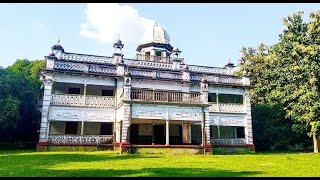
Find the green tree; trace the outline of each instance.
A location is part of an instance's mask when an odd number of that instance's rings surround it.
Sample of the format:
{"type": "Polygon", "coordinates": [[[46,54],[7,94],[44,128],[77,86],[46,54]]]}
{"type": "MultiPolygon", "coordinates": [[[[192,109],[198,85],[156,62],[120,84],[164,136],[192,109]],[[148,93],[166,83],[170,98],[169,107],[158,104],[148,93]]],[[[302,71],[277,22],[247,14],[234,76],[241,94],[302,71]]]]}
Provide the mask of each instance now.
{"type": "Polygon", "coordinates": [[[258,103],[266,103],[281,104],[285,113],[285,119],[291,119],[294,123],[292,126],[295,131],[300,132],[307,132],[308,135],[313,137],[313,142],[314,152],[318,153],[319,144],[320,108],[319,80],[320,70],[319,57],[320,59],[320,11],[310,13],[310,22],[304,22],[302,18],[303,12],[298,12],[284,19],[285,28],[279,38],[279,42],[269,48],[265,48],[262,45],[258,47],[258,52],[251,49],[243,49],[242,58],[239,75],[243,69],[247,71],[255,87],[252,91],[253,100],[253,104],[258,103]]]}
{"type": "Polygon", "coordinates": [[[5,69],[0,69],[0,106],[2,107],[0,110],[0,130],[1,128],[0,136],[2,140],[10,140],[35,141],[37,137],[38,124],[40,117],[40,113],[38,109],[38,98],[40,94],[40,90],[41,82],[38,77],[40,69],[44,67],[44,61],[38,60],[39,61],[17,60],[13,65],[8,67],[5,69]]]}
{"type": "Polygon", "coordinates": [[[294,14],[284,19],[284,24],[286,28],[280,36],[280,42],[275,45],[270,49],[271,57],[275,59],[274,66],[274,73],[271,75],[275,82],[275,87],[270,93],[270,98],[279,100],[285,105],[286,117],[291,118],[296,124],[298,128],[307,130],[309,135],[313,137],[314,152],[318,154],[319,128],[320,123],[319,119],[320,115],[320,98],[319,89],[320,67],[319,61],[320,53],[320,10],[315,13],[310,13],[310,22],[304,22],[302,18],[303,12],[294,13],[294,14]]]}

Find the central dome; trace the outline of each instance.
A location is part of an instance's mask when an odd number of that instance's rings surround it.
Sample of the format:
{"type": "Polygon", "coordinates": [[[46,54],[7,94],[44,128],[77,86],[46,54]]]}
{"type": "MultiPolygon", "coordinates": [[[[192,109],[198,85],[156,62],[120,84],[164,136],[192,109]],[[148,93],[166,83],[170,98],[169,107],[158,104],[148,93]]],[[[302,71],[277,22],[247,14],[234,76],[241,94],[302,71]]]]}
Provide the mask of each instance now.
{"type": "Polygon", "coordinates": [[[170,39],[168,34],[166,30],[157,24],[156,24],[153,26],[152,33],[149,29],[145,34],[144,40],[142,40],[141,44],[153,43],[170,44],[170,39]]]}
{"type": "Polygon", "coordinates": [[[156,23],[149,28],[148,28],[144,34],[140,44],[138,46],[136,50],[138,52],[139,52],[143,49],[144,49],[143,52],[146,52],[150,50],[148,48],[161,50],[160,49],[166,50],[169,52],[167,52],[169,55],[173,48],[170,44],[170,39],[168,34],[167,31],[156,23]]]}

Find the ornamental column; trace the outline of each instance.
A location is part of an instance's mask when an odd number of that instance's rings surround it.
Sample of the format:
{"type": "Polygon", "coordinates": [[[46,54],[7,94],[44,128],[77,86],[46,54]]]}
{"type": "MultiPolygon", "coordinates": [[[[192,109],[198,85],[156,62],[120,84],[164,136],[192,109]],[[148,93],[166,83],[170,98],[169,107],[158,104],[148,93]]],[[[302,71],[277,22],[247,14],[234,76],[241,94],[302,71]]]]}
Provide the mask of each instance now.
{"type": "MultiPolygon", "coordinates": [[[[122,130],[121,142],[124,143],[129,143],[129,131],[131,115],[131,107],[129,103],[124,102],[122,106],[123,106],[123,114],[122,125],[121,132],[122,130]]],[[[124,75],[124,89],[123,100],[131,100],[131,76],[129,72],[125,72],[124,75]]]]}
{"type": "Polygon", "coordinates": [[[177,48],[173,48],[173,52],[172,50],[174,56],[172,60],[173,64],[173,70],[180,70],[181,59],[178,58],[180,53],[182,52],[177,48]]]}
{"type": "Polygon", "coordinates": [[[48,141],[49,127],[50,122],[48,119],[50,102],[52,97],[51,97],[53,81],[52,79],[45,79],[43,82],[44,88],[43,101],[41,113],[41,118],[40,129],[39,140],[37,149],[40,150],[46,150],[46,146],[48,145],[48,141]]]}
{"type": "Polygon", "coordinates": [[[166,120],[166,144],[164,145],[168,146],[169,144],[169,135],[170,137],[169,130],[169,110],[167,106],[166,120]]]}
{"type": "Polygon", "coordinates": [[[252,125],[251,108],[250,95],[249,91],[246,87],[244,95],[244,103],[246,114],[246,126],[245,131],[246,143],[250,145],[253,145],[253,140],[252,125]]]}
{"type": "MultiPolygon", "coordinates": [[[[209,115],[209,110],[207,106],[202,108],[202,120],[201,124],[202,136],[202,146],[207,145],[205,144],[210,144],[210,132],[209,115]]],[[[201,100],[202,104],[208,104],[208,84],[206,79],[204,78],[202,78],[200,85],[200,90],[201,100]]]]}

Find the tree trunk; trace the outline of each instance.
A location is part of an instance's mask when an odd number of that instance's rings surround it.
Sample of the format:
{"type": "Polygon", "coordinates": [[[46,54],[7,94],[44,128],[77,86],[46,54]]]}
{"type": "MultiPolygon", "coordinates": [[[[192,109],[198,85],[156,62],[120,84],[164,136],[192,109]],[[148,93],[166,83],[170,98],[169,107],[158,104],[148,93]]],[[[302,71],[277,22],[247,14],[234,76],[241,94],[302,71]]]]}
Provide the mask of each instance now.
{"type": "Polygon", "coordinates": [[[313,132],[313,141],[314,153],[318,153],[319,151],[319,145],[316,133],[317,132],[313,132]]]}

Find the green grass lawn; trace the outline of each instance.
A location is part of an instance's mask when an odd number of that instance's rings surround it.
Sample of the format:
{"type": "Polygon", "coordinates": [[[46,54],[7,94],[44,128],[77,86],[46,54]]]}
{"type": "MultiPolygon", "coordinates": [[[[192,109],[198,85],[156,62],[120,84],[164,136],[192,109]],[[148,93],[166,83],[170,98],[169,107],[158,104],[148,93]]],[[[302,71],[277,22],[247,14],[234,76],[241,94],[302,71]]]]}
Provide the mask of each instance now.
{"type": "Polygon", "coordinates": [[[77,152],[36,152],[32,150],[7,150],[9,151],[0,150],[0,177],[7,176],[80,176],[153,176],[226,176],[320,176],[320,155],[309,153],[260,153],[244,155],[140,155],[124,154],[120,155],[113,151],[77,152]]]}

